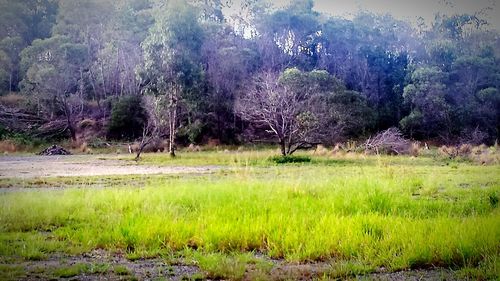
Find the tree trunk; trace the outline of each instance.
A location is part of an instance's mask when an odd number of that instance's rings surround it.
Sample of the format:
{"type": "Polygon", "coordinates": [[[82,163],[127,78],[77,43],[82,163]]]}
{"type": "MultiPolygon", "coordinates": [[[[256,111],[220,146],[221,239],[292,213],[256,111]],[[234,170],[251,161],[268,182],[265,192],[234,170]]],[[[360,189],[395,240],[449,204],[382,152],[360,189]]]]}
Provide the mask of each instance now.
{"type": "Polygon", "coordinates": [[[285,157],[287,155],[286,150],[286,146],[285,141],[281,139],[280,142],[280,147],[282,156],[285,157]]]}
{"type": "Polygon", "coordinates": [[[174,141],[175,137],[173,132],[171,132],[172,136],[170,137],[169,146],[169,155],[172,157],[176,157],[175,150],[175,145],[174,141]]]}
{"type": "Polygon", "coordinates": [[[139,162],[140,156],[142,153],[145,147],[151,142],[152,138],[148,138],[147,140],[144,140],[144,137],[139,148],[137,152],[136,156],[134,160],[139,162]]]}
{"type": "Polygon", "coordinates": [[[76,131],[72,123],[68,119],[68,129],[70,133],[72,141],[76,142],[77,140],[76,135],[76,131]]]}
{"type": "Polygon", "coordinates": [[[175,144],[177,116],[177,105],[178,93],[179,89],[175,86],[174,86],[170,94],[169,113],[169,153],[171,157],[175,157],[175,144]]]}
{"type": "Polygon", "coordinates": [[[76,130],[72,120],[72,113],[66,100],[65,99],[61,102],[63,102],[64,112],[66,118],[67,126],[68,130],[69,130],[72,141],[76,142],[77,138],[76,137],[76,130]]]}
{"type": "Polygon", "coordinates": [[[13,87],[12,88],[13,78],[13,70],[11,69],[9,76],[9,94],[12,93],[13,87]]]}
{"type": "Polygon", "coordinates": [[[170,108],[169,111],[169,117],[170,117],[168,129],[169,129],[169,131],[168,138],[169,136],[168,143],[168,151],[171,157],[175,157],[175,111],[177,111],[173,108],[170,108]]]}

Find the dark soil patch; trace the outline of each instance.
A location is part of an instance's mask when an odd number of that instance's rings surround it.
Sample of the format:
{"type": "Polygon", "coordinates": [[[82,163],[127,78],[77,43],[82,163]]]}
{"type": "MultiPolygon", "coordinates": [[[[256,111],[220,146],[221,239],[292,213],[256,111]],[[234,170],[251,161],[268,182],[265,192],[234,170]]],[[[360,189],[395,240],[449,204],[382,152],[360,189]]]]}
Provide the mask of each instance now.
{"type": "Polygon", "coordinates": [[[394,281],[406,280],[410,281],[431,280],[445,280],[450,281],[459,280],[461,279],[457,278],[453,271],[447,269],[439,268],[434,269],[416,270],[407,271],[403,271],[388,273],[380,273],[372,274],[365,277],[369,280],[394,281]]]}
{"type": "Polygon", "coordinates": [[[55,256],[43,261],[29,261],[14,265],[22,268],[23,274],[16,277],[15,280],[156,280],[160,278],[163,280],[191,280],[193,276],[198,276],[202,273],[196,266],[184,265],[172,265],[159,258],[151,259],[143,259],[131,261],[125,258],[125,256],[120,254],[112,254],[103,250],[95,250],[91,252],[76,256],[55,256]]]}
{"type": "MultiPolygon", "coordinates": [[[[122,254],[109,252],[102,250],[95,250],[91,252],[76,256],[53,256],[46,260],[38,261],[29,261],[8,265],[0,265],[0,270],[10,267],[18,272],[8,280],[206,280],[206,275],[201,269],[194,265],[183,264],[181,259],[170,262],[161,258],[130,260],[122,254]]],[[[266,273],[260,272],[258,268],[247,267],[244,280],[254,280],[255,278],[267,280],[316,280],[320,278],[336,280],[377,280],[398,281],[408,280],[412,281],[423,280],[460,280],[451,269],[435,268],[393,272],[384,272],[383,268],[379,269],[374,273],[355,275],[336,275],[332,269],[332,262],[322,262],[302,264],[289,264],[282,260],[270,260],[273,265],[271,270],[266,273]]],[[[0,274],[1,278],[9,275],[0,274]]]]}

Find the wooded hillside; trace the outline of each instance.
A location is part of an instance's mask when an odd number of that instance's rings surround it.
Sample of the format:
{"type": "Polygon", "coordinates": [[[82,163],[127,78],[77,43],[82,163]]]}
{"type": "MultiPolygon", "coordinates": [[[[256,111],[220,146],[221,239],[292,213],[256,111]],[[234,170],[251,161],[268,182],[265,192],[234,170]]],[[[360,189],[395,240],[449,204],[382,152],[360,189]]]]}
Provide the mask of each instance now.
{"type": "Polygon", "coordinates": [[[493,143],[498,137],[500,126],[500,36],[478,15],[437,16],[431,26],[415,26],[386,15],[359,13],[352,19],[338,18],[315,12],[313,0],[294,0],[285,8],[275,9],[267,1],[247,0],[241,5],[219,0],[166,1],[144,0],[93,0],[69,1],[47,0],[0,0],[0,130],[3,139],[18,133],[34,138],[101,138],[135,140],[153,130],[157,136],[184,144],[206,142],[210,139],[229,144],[271,139],[294,146],[303,143],[330,143],[361,138],[392,127],[398,127],[407,138],[448,143],[464,142],[493,143]],[[224,12],[229,6],[238,13],[230,16],[224,12]],[[94,128],[91,134],[82,133],[90,127],[94,128]]]}

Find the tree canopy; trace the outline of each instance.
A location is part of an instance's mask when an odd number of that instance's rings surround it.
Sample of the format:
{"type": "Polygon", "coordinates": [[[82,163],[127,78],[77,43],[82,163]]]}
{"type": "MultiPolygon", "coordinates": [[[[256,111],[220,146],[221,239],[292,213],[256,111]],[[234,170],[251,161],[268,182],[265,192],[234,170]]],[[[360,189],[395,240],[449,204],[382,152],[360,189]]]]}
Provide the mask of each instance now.
{"type": "MultiPolygon", "coordinates": [[[[72,137],[76,138],[76,123],[86,118],[109,121],[115,104],[130,97],[155,96],[163,101],[169,132],[162,133],[169,137],[173,154],[176,143],[200,143],[215,139],[223,143],[238,143],[264,138],[267,130],[275,131],[275,141],[284,143],[285,151],[315,143],[327,143],[358,138],[393,127],[399,127],[407,137],[445,142],[463,139],[471,131],[480,131],[490,143],[498,139],[500,127],[500,37],[498,31],[487,27],[488,23],[477,14],[450,15],[436,15],[436,20],[425,29],[389,16],[360,12],[351,19],[330,16],[316,11],[314,0],[295,0],[281,8],[273,8],[269,1],[261,0],[234,1],[78,0],[0,0],[0,94],[17,93],[27,96],[30,105],[23,109],[46,120],[65,120],[72,137]],[[281,132],[271,125],[254,114],[265,109],[294,122],[291,127],[281,132]],[[230,17],[227,9],[236,12],[230,17]]],[[[136,132],[113,132],[115,136],[137,137],[136,132]]]]}

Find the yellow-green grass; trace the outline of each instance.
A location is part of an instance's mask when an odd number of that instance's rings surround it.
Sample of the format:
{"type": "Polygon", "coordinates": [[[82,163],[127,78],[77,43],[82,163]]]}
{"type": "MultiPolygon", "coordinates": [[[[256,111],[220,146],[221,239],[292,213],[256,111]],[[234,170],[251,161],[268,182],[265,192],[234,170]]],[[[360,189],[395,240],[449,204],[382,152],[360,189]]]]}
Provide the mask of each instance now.
{"type": "MultiPolygon", "coordinates": [[[[473,274],[478,265],[485,264],[493,269],[493,276],[498,276],[498,258],[500,254],[500,171],[499,166],[477,166],[466,163],[446,163],[427,158],[387,157],[370,157],[358,156],[345,158],[313,157],[313,162],[308,164],[274,165],[266,162],[264,152],[255,152],[254,165],[246,166],[244,161],[238,162],[236,171],[189,177],[156,176],[144,181],[118,181],[116,187],[95,190],[89,180],[88,188],[76,188],[37,190],[26,192],[5,192],[0,195],[0,258],[5,261],[19,259],[42,259],[53,253],[63,252],[71,254],[98,248],[126,252],[134,257],[141,256],[148,257],[195,251],[200,267],[208,267],[217,255],[230,256],[251,252],[290,262],[331,262],[339,264],[354,264],[357,271],[367,272],[383,267],[392,270],[438,266],[450,268],[466,268],[465,274],[473,274]]],[[[212,164],[229,164],[235,155],[209,152],[200,154],[213,158],[212,164]]],[[[145,161],[159,163],[172,163],[167,155],[146,155],[145,161]]],[[[197,163],[202,162],[198,153],[185,156],[197,163]]],[[[235,262],[235,271],[239,277],[245,271],[235,262]]]]}
{"type": "MultiPolygon", "coordinates": [[[[268,166],[273,164],[272,159],[279,155],[279,150],[261,149],[247,149],[239,151],[235,149],[231,150],[221,150],[214,151],[188,152],[179,152],[175,158],[169,157],[167,153],[148,153],[142,154],[139,164],[154,165],[177,166],[177,165],[192,166],[222,165],[234,167],[257,166],[268,166]]],[[[347,153],[317,152],[312,150],[308,151],[299,151],[293,155],[301,157],[303,156],[311,157],[311,164],[320,165],[360,165],[364,166],[377,164],[388,165],[398,164],[411,165],[419,165],[430,164],[434,165],[439,161],[439,165],[447,163],[441,159],[428,157],[388,156],[383,156],[367,155],[360,153],[347,153]]],[[[103,155],[101,159],[112,159],[131,160],[136,155],[103,155]]],[[[458,161],[447,161],[456,163],[458,161]]]]}

